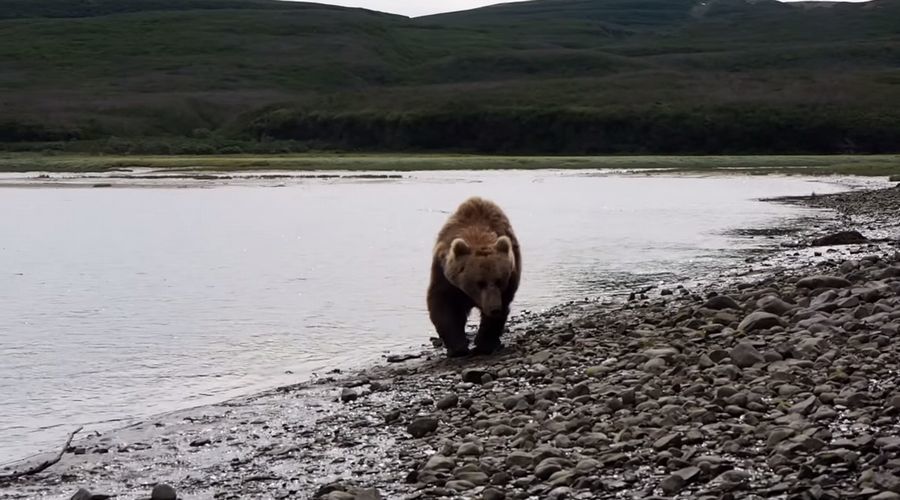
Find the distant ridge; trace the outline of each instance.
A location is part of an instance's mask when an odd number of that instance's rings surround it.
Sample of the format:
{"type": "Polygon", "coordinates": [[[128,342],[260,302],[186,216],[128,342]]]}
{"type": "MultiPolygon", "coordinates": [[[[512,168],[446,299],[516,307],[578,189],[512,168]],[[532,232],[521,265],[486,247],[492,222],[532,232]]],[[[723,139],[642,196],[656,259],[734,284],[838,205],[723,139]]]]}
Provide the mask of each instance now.
{"type": "Polygon", "coordinates": [[[865,3],[784,3],[773,0],[535,0],[412,19],[359,9],[272,0],[0,0],[0,145],[6,149],[69,149],[131,152],[304,151],[310,149],[401,151],[555,152],[575,153],[880,152],[900,149],[900,0],[875,0],[865,3]]]}

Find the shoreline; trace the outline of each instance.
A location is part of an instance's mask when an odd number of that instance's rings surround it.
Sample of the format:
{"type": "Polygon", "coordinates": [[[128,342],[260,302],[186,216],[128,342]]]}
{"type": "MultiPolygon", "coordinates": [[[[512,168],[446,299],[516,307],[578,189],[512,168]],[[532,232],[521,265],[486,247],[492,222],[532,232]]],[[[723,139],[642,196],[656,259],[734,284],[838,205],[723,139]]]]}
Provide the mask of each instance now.
{"type": "MultiPolygon", "coordinates": [[[[431,498],[459,490],[458,498],[503,498],[484,491],[487,482],[508,493],[507,498],[528,498],[521,493],[577,498],[584,493],[612,498],[637,492],[658,492],[663,480],[681,484],[684,492],[731,461],[724,454],[704,468],[669,450],[704,444],[686,439],[689,429],[658,446],[661,430],[689,424],[678,421],[656,423],[655,430],[620,436],[581,421],[586,407],[596,421],[614,425],[608,417],[618,411],[627,419],[642,405],[655,411],[653,399],[676,398],[683,392],[657,387],[657,393],[641,393],[641,386],[678,367],[685,370],[686,340],[637,329],[650,342],[669,344],[648,356],[644,347],[615,338],[636,329],[629,323],[681,305],[696,309],[701,288],[682,293],[673,283],[672,295],[651,294],[643,308],[632,307],[646,301],[638,295],[633,302],[576,302],[553,307],[543,313],[515,317],[505,338],[507,351],[495,357],[460,361],[445,360],[441,351],[425,350],[425,359],[391,365],[382,364],[209,405],[164,414],[135,425],[97,435],[76,437],[71,453],[47,472],[0,487],[0,498],[68,498],[81,486],[120,498],[147,498],[155,481],[172,484],[183,498],[312,498],[317,491],[330,498],[377,498],[368,493],[344,493],[355,485],[375,488],[386,498],[431,498]],[[609,383],[615,363],[601,351],[594,358],[570,349],[573,341],[595,349],[601,346],[632,360],[617,369],[634,377],[609,383]],[[665,464],[633,462],[646,451],[667,455],[665,464]],[[426,431],[435,422],[438,429],[411,439],[408,426],[418,421],[426,431]],[[691,468],[689,478],[673,479],[669,462],[691,468]],[[350,467],[355,469],[342,486],[320,489],[350,467]],[[564,422],[553,419],[560,414],[577,416],[564,422]],[[490,374],[486,382],[473,369],[490,374]],[[616,450],[612,461],[603,447],[616,450]],[[436,451],[443,460],[426,456],[436,451]]],[[[750,263],[758,272],[703,286],[703,291],[728,289],[733,296],[756,286],[737,287],[752,277],[770,277],[793,273],[812,270],[835,254],[808,248],[782,251],[799,254],[795,260],[772,253],[750,263]]],[[[884,224],[889,221],[858,202],[871,198],[858,190],[840,203],[859,208],[843,225],[884,224]]],[[[734,340],[720,335],[739,319],[738,309],[700,317],[722,327],[709,338],[686,337],[698,345],[734,340]]],[[[894,238],[871,249],[866,246],[837,247],[839,251],[891,254],[897,227],[884,227],[894,238]]],[[[747,404],[722,405],[722,413],[731,418],[763,413],[747,404]]],[[[736,473],[726,478],[739,492],[757,478],[736,473]]],[[[707,369],[729,366],[727,353],[707,369]]],[[[829,201],[843,194],[818,196],[829,201]]],[[[794,430],[783,439],[803,434],[794,430]]]]}
{"type": "MultiPolygon", "coordinates": [[[[382,168],[364,163],[353,168],[325,168],[313,167],[297,169],[196,169],[142,167],[124,172],[117,170],[102,172],[74,171],[0,171],[0,189],[184,189],[188,188],[205,189],[228,187],[264,187],[281,188],[307,182],[366,182],[375,183],[407,180],[416,176],[447,175],[457,172],[492,174],[539,171],[590,177],[622,176],[701,177],[713,176],[758,177],[805,177],[816,182],[835,184],[850,189],[857,189],[894,181],[900,178],[889,173],[900,172],[900,155],[897,162],[888,173],[877,170],[870,172],[854,172],[854,167],[843,167],[836,164],[825,167],[754,167],[720,166],[711,163],[692,167],[682,166],[641,166],[589,165],[514,167],[493,166],[488,168],[472,169],[466,166],[416,169],[382,168]]],[[[616,159],[608,158],[596,158],[600,161],[616,159]]]]}
{"type": "Polygon", "coordinates": [[[263,171],[302,173],[343,171],[404,172],[446,170],[521,170],[554,169],[628,170],[649,171],[657,169],[673,172],[717,173],[732,172],[760,175],[770,173],[821,175],[900,176],[900,154],[790,155],[501,155],[417,153],[348,153],[244,155],[117,155],[10,153],[0,152],[0,174],[42,174],[127,175],[136,171],[138,175],[147,173],[207,177],[214,174],[237,173],[250,174],[263,171]]]}

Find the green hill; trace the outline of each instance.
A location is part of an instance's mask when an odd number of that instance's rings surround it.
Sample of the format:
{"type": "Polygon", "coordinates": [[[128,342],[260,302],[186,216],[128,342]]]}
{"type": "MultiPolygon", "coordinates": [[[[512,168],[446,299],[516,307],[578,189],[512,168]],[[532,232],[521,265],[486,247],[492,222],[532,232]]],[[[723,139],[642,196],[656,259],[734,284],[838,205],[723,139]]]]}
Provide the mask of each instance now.
{"type": "Polygon", "coordinates": [[[270,0],[0,0],[0,138],[6,149],[86,149],[137,152],[283,151],[307,149],[461,151],[536,153],[776,153],[883,152],[900,150],[900,0],[875,0],[864,4],[782,3],[771,0],[537,0],[414,19],[349,8],[270,0]]]}
{"type": "Polygon", "coordinates": [[[169,12],[215,10],[297,10],[326,9],[336,11],[348,11],[353,9],[335,6],[320,5],[305,3],[281,2],[274,0],[37,0],[4,0],[2,3],[3,9],[0,13],[0,19],[33,18],[81,18],[140,12],[169,12]]]}

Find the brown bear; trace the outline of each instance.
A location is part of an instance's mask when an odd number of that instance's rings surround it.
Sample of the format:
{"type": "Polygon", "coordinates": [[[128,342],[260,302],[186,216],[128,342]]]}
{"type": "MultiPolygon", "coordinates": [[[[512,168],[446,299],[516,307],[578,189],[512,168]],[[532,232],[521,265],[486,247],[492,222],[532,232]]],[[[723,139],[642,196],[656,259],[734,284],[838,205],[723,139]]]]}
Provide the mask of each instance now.
{"type": "Polygon", "coordinates": [[[461,204],[449,218],[439,233],[434,247],[430,284],[426,295],[430,318],[450,357],[469,355],[469,347],[465,332],[466,320],[473,307],[480,309],[481,319],[475,342],[475,353],[490,354],[502,346],[500,339],[510,311],[509,307],[519,286],[522,268],[522,263],[518,241],[504,212],[493,202],[477,197],[472,197],[461,204]]]}

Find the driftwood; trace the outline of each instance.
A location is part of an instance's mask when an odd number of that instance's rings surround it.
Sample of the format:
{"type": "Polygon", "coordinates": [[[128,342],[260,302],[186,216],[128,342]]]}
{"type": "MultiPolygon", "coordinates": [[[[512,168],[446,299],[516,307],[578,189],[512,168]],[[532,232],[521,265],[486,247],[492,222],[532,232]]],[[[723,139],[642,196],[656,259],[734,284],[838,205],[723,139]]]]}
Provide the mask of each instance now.
{"type": "Polygon", "coordinates": [[[79,427],[71,432],[62,448],[54,458],[45,461],[35,466],[25,470],[19,471],[6,475],[0,475],[0,483],[13,481],[19,478],[39,473],[60,461],[62,457],[68,449],[75,435],[83,429],[83,427],[79,427]]]}

